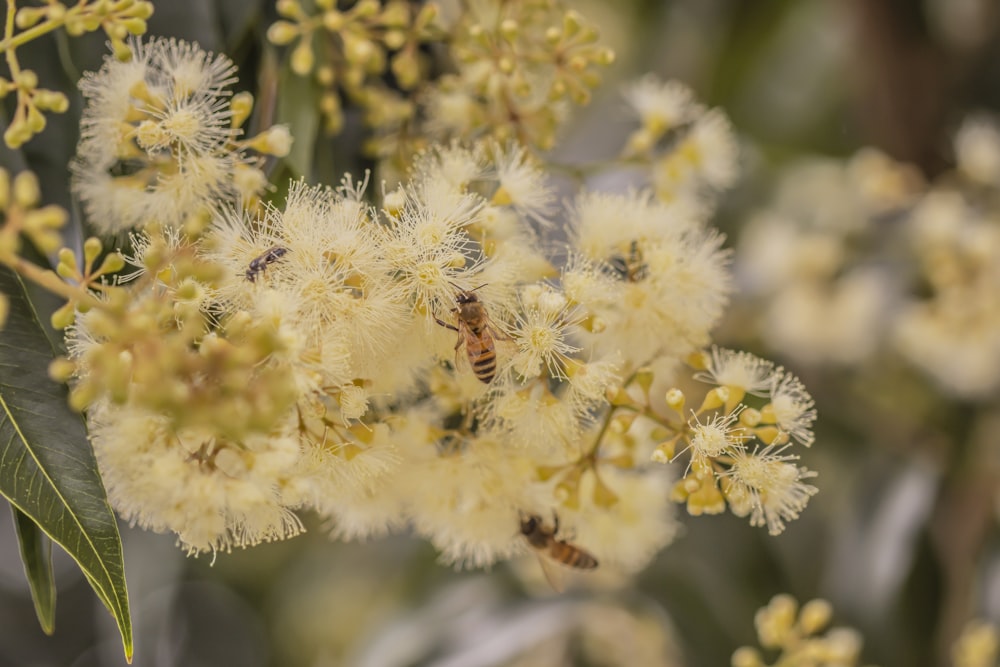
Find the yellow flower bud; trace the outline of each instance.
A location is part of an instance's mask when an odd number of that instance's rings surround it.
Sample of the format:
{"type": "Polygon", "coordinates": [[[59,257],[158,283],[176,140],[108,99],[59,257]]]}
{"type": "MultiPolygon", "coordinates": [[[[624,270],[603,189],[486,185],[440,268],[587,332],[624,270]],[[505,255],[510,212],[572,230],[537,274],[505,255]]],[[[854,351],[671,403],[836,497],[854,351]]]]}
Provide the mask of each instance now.
{"type": "Polygon", "coordinates": [[[755,616],[755,623],[761,646],[765,648],[777,648],[782,647],[791,635],[798,609],[797,603],[792,596],[785,594],[780,594],[773,597],[768,606],[758,610],[755,616]]]}
{"type": "Polygon", "coordinates": [[[301,5],[297,0],[278,0],[276,4],[276,9],[279,15],[295,19],[306,18],[301,5]]]}
{"type": "Polygon", "coordinates": [[[127,62],[131,60],[132,56],[131,50],[127,43],[122,39],[111,38],[112,53],[119,62],[127,62]]]}
{"type": "Polygon", "coordinates": [[[802,630],[803,634],[807,636],[816,634],[825,628],[830,622],[833,612],[832,606],[828,601],[821,599],[815,599],[806,603],[802,608],[799,618],[799,624],[802,630]]]}
{"type": "Polygon", "coordinates": [[[120,254],[116,252],[110,254],[105,257],[98,271],[100,275],[115,273],[122,270],[125,265],[125,258],[120,254]]]}
{"type": "Polygon", "coordinates": [[[64,247],[59,250],[58,255],[58,262],[56,270],[59,275],[65,278],[76,278],[80,275],[74,251],[64,247]]]}
{"type": "Polygon", "coordinates": [[[36,106],[32,105],[28,107],[27,116],[27,126],[33,134],[37,134],[44,130],[46,123],[45,117],[36,106]]]}
{"type": "Polygon", "coordinates": [[[90,267],[102,251],[103,247],[101,240],[96,237],[88,237],[84,243],[84,254],[85,266],[90,267]]]}
{"type": "Polygon", "coordinates": [[[99,397],[99,388],[91,382],[86,382],[78,385],[71,390],[68,401],[71,408],[78,412],[82,412],[99,397]]]}
{"type": "Polygon", "coordinates": [[[60,229],[65,223],[68,216],[65,210],[58,206],[50,205],[42,208],[33,210],[24,215],[23,228],[26,233],[32,236],[36,234],[44,234],[51,231],[60,229]]]}
{"type": "Polygon", "coordinates": [[[289,22],[280,20],[273,23],[268,29],[266,34],[269,41],[273,44],[280,46],[286,45],[290,43],[299,36],[300,32],[298,26],[289,22]]]}
{"type": "Polygon", "coordinates": [[[50,110],[56,113],[63,113],[68,109],[69,101],[65,94],[59,91],[43,90],[39,90],[35,95],[34,100],[37,108],[50,110]]]}
{"type": "Polygon", "coordinates": [[[279,125],[269,128],[250,141],[250,147],[255,150],[262,153],[279,157],[287,156],[290,151],[293,139],[287,126],[283,125],[279,125]]]}
{"type": "Polygon", "coordinates": [[[743,425],[753,428],[757,426],[761,421],[761,415],[759,411],[753,408],[746,408],[740,413],[739,420],[743,425]]]}
{"type": "Polygon", "coordinates": [[[132,16],[141,18],[148,19],[153,15],[154,9],[153,2],[150,0],[141,0],[133,6],[132,16]]]}
{"type": "Polygon", "coordinates": [[[22,30],[32,27],[38,23],[44,17],[47,12],[46,8],[28,7],[24,7],[16,11],[15,22],[16,27],[22,30]]]}
{"type": "Polygon", "coordinates": [[[25,69],[20,71],[14,79],[18,87],[32,92],[38,86],[38,78],[36,73],[33,70],[25,69]]]}
{"type": "Polygon", "coordinates": [[[512,43],[516,40],[519,33],[519,27],[516,21],[512,19],[504,19],[500,25],[499,30],[501,37],[511,43],[512,43]]]}
{"type": "Polygon", "coordinates": [[[128,18],[121,21],[121,24],[125,29],[128,34],[135,35],[143,35],[147,30],[147,22],[141,18],[135,17],[133,18],[128,18]]]}
{"type": "Polygon", "coordinates": [[[24,118],[23,114],[17,113],[14,119],[4,133],[4,140],[8,147],[16,149],[28,141],[34,135],[24,118]]]}
{"type": "Polygon", "coordinates": [[[699,351],[689,354],[685,361],[691,367],[697,370],[706,370],[709,366],[711,362],[711,357],[707,351],[699,351]]]}
{"type": "Polygon", "coordinates": [[[290,62],[292,71],[300,76],[305,76],[309,74],[314,64],[314,56],[310,40],[304,38],[293,51],[290,62]]]}
{"type": "Polygon", "coordinates": [[[569,10],[564,14],[563,29],[567,36],[572,36],[581,29],[583,20],[581,15],[577,12],[573,10],[569,10]]]}
{"type": "Polygon", "coordinates": [[[689,496],[687,505],[687,509],[690,514],[694,515],[709,514],[707,515],[722,514],[725,510],[725,501],[717,485],[710,481],[702,484],[700,488],[689,496]]]}
{"type": "Polygon", "coordinates": [[[15,176],[13,187],[13,197],[15,205],[23,209],[29,209],[34,207],[40,199],[40,193],[39,184],[36,176],[31,171],[22,171],[15,176]]]}
{"type": "Polygon", "coordinates": [[[682,390],[675,387],[668,390],[665,395],[665,401],[668,407],[677,412],[682,413],[685,403],[685,396],[682,390]]]}
{"type": "Polygon", "coordinates": [[[241,127],[247,119],[252,111],[254,100],[252,93],[244,90],[233,95],[230,103],[231,119],[231,127],[241,127]]]}
{"type": "Polygon", "coordinates": [[[68,381],[73,376],[76,371],[77,366],[75,362],[65,357],[58,357],[49,364],[48,373],[50,378],[57,382],[64,383],[68,381]]]}
{"type": "Polygon", "coordinates": [[[731,667],[767,667],[763,659],[758,650],[752,647],[745,646],[737,649],[733,654],[731,658],[731,667]]]}
{"type": "Polygon", "coordinates": [[[54,312],[51,317],[51,324],[55,329],[60,330],[64,329],[71,325],[75,318],[75,308],[73,303],[68,302],[54,312]]]}
{"type": "Polygon", "coordinates": [[[729,396],[729,390],[725,387],[717,387],[707,392],[702,404],[698,411],[699,414],[705,411],[717,409],[726,403],[729,396]]]}
{"type": "Polygon", "coordinates": [[[775,427],[770,426],[766,427],[762,427],[753,429],[753,432],[760,441],[768,445],[774,443],[779,439],[781,432],[775,427]]]}
{"type": "Polygon", "coordinates": [[[82,35],[86,32],[86,27],[81,17],[72,14],[66,21],[64,25],[66,30],[69,35],[74,37],[82,35]]]}

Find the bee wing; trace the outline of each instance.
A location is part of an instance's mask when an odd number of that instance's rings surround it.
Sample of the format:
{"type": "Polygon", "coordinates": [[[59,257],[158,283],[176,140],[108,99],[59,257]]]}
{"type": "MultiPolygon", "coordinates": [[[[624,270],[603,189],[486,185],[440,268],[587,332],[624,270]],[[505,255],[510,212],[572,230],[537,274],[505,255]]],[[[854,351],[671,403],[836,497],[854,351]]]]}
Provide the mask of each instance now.
{"type": "Polygon", "coordinates": [[[472,370],[467,353],[469,338],[472,334],[468,327],[463,321],[459,320],[457,325],[458,331],[455,352],[454,368],[456,373],[467,371],[471,372],[472,370]]]}
{"type": "Polygon", "coordinates": [[[501,327],[497,325],[491,317],[487,313],[486,320],[486,325],[493,337],[495,341],[511,341],[514,339],[504,331],[501,327]]]}
{"type": "Polygon", "coordinates": [[[536,555],[544,576],[550,585],[556,593],[564,593],[566,586],[566,571],[554,561],[538,552],[536,555]]]}

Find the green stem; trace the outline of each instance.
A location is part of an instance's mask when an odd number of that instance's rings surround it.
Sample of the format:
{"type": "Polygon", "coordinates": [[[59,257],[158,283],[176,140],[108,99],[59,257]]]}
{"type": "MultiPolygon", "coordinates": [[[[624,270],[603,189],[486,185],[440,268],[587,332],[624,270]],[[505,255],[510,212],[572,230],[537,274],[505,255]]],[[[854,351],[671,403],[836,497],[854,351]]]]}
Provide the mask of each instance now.
{"type": "Polygon", "coordinates": [[[13,0],[8,0],[7,12],[6,17],[4,33],[4,39],[0,44],[0,50],[6,51],[6,58],[11,74],[11,81],[16,84],[20,72],[20,68],[13,48],[7,45],[11,42],[15,24],[16,7],[13,0]]]}
{"type": "MultiPolygon", "coordinates": [[[[675,433],[679,434],[684,431],[684,424],[675,423],[654,411],[647,405],[639,409],[629,405],[612,406],[606,414],[600,430],[594,441],[593,445],[583,458],[590,458],[594,457],[615,413],[620,409],[630,410],[653,421],[659,425],[675,433]]],[[[638,371],[636,371],[624,381],[623,387],[627,388],[634,380],[638,371]]]]}
{"type": "MultiPolygon", "coordinates": [[[[10,57],[16,48],[57,29],[64,25],[66,17],[56,20],[48,19],[31,28],[13,36],[14,18],[16,11],[16,7],[13,1],[9,0],[8,4],[7,21],[4,38],[0,43],[0,51],[8,53],[8,63],[10,63],[10,57]]],[[[16,73],[12,67],[12,76],[16,73]]]]}
{"type": "Polygon", "coordinates": [[[22,276],[34,282],[49,291],[70,301],[82,301],[87,300],[91,301],[91,305],[98,305],[98,301],[88,292],[63,281],[54,271],[42,268],[18,256],[11,259],[0,260],[0,262],[6,265],[22,276]]]}

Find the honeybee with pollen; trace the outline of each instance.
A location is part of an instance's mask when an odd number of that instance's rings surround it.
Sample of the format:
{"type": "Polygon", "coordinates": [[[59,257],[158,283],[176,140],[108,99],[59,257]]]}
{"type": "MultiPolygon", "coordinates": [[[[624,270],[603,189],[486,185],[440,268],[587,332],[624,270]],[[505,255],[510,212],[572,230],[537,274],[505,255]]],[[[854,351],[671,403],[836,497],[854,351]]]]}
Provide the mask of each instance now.
{"type": "Polygon", "coordinates": [[[266,271],[267,267],[281,259],[288,252],[288,249],[277,245],[270,248],[250,262],[245,274],[247,280],[251,282],[255,282],[258,275],[266,271]]]}
{"type": "Polygon", "coordinates": [[[435,317],[437,324],[457,332],[459,336],[455,346],[456,358],[459,349],[464,345],[469,362],[476,377],[484,383],[489,384],[495,377],[497,368],[496,353],[496,339],[504,340],[508,338],[495,329],[483,304],[475,291],[484,286],[480,285],[472,290],[459,290],[455,298],[456,306],[450,311],[456,315],[457,327],[435,317]]]}
{"type": "Polygon", "coordinates": [[[598,567],[598,560],[584,549],[557,537],[559,530],[559,520],[557,515],[553,515],[553,523],[551,528],[546,526],[540,516],[534,514],[520,513],[520,532],[538,556],[544,574],[551,586],[558,592],[562,592],[561,577],[549,564],[554,561],[567,567],[582,570],[592,570],[598,567]]]}

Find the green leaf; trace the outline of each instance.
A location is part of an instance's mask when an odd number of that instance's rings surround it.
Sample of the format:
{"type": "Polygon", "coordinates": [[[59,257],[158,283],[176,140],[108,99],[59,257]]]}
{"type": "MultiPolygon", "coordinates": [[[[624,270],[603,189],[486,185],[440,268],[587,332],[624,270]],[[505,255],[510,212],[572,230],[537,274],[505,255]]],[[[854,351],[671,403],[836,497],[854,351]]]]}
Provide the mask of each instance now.
{"type": "Polygon", "coordinates": [[[52,568],[51,543],[34,522],[22,512],[12,505],[11,507],[23,562],[38,620],[45,634],[52,635],[55,628],[55,614],[56,592],[52,568]]]}
{"type": "Polygon", "coordinates": [[[120,535],[102,483],[82,418],[68,408],[66,388],[48,379],[47,368],[55,353],[19,276],[0,266],[0,290],[11,300],[8,322],[0,332],[0,493],[29,518],[53,541],[63,547],[79,565],[99,597],[115,618],[122,636],[126,659],[131,661],[133,645],[120,535]]]}
{"type": "Polygon", "coordinates": [[[276,123],[287,123],[294,139],[290,153],[284,160],[298,176],[311,177],[315,149],[320,127],[319,106],[320,89],[310,77],[302,77],[291,71],[286,59],[279,76],[276,116],[276,123]]]}

